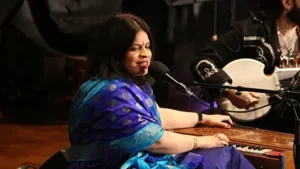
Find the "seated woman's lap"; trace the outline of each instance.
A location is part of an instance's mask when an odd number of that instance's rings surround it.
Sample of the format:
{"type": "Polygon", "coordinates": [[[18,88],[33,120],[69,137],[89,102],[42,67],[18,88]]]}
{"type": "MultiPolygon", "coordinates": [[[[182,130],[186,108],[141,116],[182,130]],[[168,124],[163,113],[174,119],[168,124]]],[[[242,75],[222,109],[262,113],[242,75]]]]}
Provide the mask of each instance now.
{"type": "MultiPolygon", "coordinates": [[[[230,146],[226,146],[226,147],[207,149],[200,149],[185,153],[176,155],[177,161],[180,163],[184,162],[182,161],[189,162],[187,161],[194,163],[194,165],[188,165],[192,168],[203,169],[254,169],[254,168],[250,162],[236,149],[235,148],[230,146]]],[[[98,161],[87,161],[83,162],[78,162],[70,163],[68,167],[66,168],[71,169],[98,169],[99,167],[104,168],[102,167],[106,168],[98,161]]],[[[115,166],[111,166],[107,168],[113,169],[118,168],[122,165],[118,164],[115,166]]]]}

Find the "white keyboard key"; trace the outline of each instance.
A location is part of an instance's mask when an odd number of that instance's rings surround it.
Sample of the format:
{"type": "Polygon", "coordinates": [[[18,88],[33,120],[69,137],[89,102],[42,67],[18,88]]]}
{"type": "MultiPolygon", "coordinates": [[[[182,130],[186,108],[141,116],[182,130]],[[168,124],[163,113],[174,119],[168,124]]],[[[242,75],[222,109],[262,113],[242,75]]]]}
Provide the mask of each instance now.
{"type": "Polygon", "coordinates": [[[231,145],[234,147],[238,150],[244,152],[259,154],[263,155],[263,154],[274,150],[271,149],[265,149],[267,148],[261,149],[256,149],[252,148],[256,146],[247,146],[235,145],[231,145]]]}

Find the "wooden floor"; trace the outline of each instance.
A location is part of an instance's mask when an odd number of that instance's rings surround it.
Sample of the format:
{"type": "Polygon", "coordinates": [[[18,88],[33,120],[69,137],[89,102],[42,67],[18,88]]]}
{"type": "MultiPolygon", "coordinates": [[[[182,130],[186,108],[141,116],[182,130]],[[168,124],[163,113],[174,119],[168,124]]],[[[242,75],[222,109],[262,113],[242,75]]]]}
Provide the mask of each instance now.
{"type": "Polygon", "coordinates": [[[69,147],[68,134],[67,129],[67,125],[26,125],[4,124],[0,124],[0,169],[16,169],[20,166],[30,164],[38,167],[52,155],[59,150],[69,147]]]}

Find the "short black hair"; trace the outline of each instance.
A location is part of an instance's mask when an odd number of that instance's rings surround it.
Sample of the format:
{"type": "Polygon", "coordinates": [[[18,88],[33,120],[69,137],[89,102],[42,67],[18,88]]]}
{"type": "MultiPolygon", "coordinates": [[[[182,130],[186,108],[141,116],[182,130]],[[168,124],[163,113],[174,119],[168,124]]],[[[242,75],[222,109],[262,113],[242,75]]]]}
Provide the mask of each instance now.
{"type": "MultiPolygon", "coordinates": [[[[126,78],[131,77],[127,70],[124,66],[124,60],[126,54],[133,42],[137,33],[140,31],[146,32],[149,38],[150,42],[150,50],[153,50],[153,41],[152,34],[148,25],[144,20],[139,17],[132,14],[126,13],[122,13],[114,16],[105,23],[100,30],[98,36],[90,46],[88,54],[89,66],[89,77],[94,77],[104,79],[119,77],[124,77],[126,78]]],[[[148,78],[148,74],[144,77],[136,77],[136,79],[142,79],[143,83],[148,78]]]]}
{"type": "Polygon", "coordinates": [[[280,18],[279,17],[282,13],[284,8],[282,4],[282,0],[260,0],[260,10],[264,11],[266,13],[270,16],[276,19],[280,18]]]}

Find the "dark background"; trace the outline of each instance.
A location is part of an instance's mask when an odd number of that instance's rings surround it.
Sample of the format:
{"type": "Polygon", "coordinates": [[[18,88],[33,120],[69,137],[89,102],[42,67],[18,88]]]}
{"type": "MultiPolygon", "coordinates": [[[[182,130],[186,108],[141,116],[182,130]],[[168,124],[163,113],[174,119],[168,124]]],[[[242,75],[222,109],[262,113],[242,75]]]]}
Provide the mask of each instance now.
{"type": "MultiPolygon", "coordinates": [[[[1,94],[0,109],[0,118],[3,122],[32,123],[56,123],[65,122],[68,117],[70,102],[74,93],[78,87],[84,80],[84,73],[87,62],[81,56],[77,57],[54,54],[44,49],[30,40],[15,27],[9,23],[3,28],[0,44],[1,94]]],[[[158,60],[166,64],[170,69],[173,76],[179,80],[184,81],[192,80],[189,70],[189,63],[196,55],[196,51],[204,46],[207,42],[211,41],[214,34],[220,36],[229,29],[234,21],[243,19],[248,16],[250,9],[255,9],[258,0],[236,0],[233,6],[231,0],[217,0],[217,13],[214,17],[215,1],[204,2],[199,10],[198,16],[193,15],[193,5],[189,4],[181,6],[171,7],[166,4],[164,0],[123,0],[122,11],[135,14],[143,18],[150,26],[153,32],[155,41],[154,57],[158,60]],[[171,11],[176,12],[172,17],[170,15],[171,11]],[[170,26],[172,20],[174,24],[170,26]]],[[[160,106],[192,111],[203,111],[205,108],[197,103],[178,92],[164,83],[158,82],[154,87],[157,101],[160,106]]],[[[0,5],[0,23],[12,13],[11,4],[19,0],[13,0],[6,2],[0,0],[3,5],[0,5]]]]}

